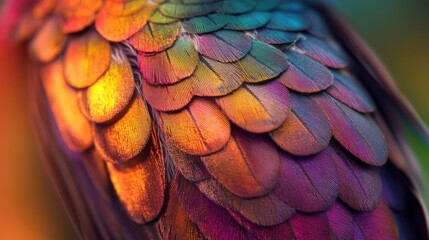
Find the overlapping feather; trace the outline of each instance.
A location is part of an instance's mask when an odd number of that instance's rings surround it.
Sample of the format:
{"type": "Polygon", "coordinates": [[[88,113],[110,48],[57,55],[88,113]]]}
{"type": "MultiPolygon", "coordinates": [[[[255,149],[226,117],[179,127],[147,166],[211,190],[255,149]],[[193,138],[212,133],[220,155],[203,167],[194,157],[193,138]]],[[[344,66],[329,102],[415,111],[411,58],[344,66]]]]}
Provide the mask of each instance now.
{"type": "Polygon", "coordinates": [[[369,238],[378,236],[377,229],[388,231],[391,237],[397,237],[396,223],[388,207],[380,202],[382,190],[379,169],[388,159],[385,140],[371,114],[375,110],[375,104],[356,78],[351,77],[348,57],[333,40],[318,14],[311,8],[300,2],[238,0],[234,1],[191,0],[173,1],[91,1],[94,5],[87,9],[65,2],[58,13],[48,14],[54,10],[50,1],[42,1],[34,8],[35,16],[46,21],[33,39],[31,45],[32,52],[39,61],[46,62],[58,69],[47,70],[43,78],[53,113],[67,147],[75,151],[85,151],[93,146],[107,163],[111,180],[121,201],[132,218],[140,223],[156,220],[162,208],[166,211],[161,214],[162,233],[165,238],[173,239],[177,237],[223,239],[233,236],[237,239],[298,239],[321,238],[348,239],[361,236],[369,238]],[[166,181],[170,177],[172,186],[166,197],[166,181]],[[56,84],[61,85],[61,92],[52,91],[56,84]],[[64,22],[57,17],[62,14],[67,15],[64,22]],[[62,112],[63,107],[70,107],[70,111],[62,112]],[[61,94],[69,96],[68,102],[61,94]],[[125,41],[125,45],[115,44],[125,41]]]}

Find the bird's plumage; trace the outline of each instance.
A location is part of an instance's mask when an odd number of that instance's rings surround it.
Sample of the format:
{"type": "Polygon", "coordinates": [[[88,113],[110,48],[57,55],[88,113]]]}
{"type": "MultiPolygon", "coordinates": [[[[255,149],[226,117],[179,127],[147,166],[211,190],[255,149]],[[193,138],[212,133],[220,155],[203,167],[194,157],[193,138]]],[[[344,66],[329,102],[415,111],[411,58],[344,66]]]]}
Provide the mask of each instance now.
{"type": "Polygon", "coordinates": [[[324,4],[304,1],[204,0],[158,1],[93,0],[89,1],[42,0],[26,7],[14,37],[29,39],[29,50],[34,59],[33,88],[37,125],[46,160],[73,221],[84,238],[127,239],[144,238],[195,239],[391,239],[412,237],[427,238],[426,221],[412,179],[412,159],[406,152],[408,148],[398,120],[405,117],[417,124],[418,120],[397,92],[383,69],[349,28],[324,4]],[[398,104],[398,109],[385,105],[398,104]]]}

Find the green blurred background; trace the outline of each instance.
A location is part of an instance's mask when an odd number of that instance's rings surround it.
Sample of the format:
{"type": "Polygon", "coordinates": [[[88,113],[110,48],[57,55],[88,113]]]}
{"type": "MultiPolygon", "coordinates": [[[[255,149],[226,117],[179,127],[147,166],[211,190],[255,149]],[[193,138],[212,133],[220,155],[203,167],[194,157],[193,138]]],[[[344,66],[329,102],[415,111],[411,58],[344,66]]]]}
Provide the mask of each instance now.
{"type": "MultiPolygon", "coordinates": [[[[2,71],[0,75],[0,154],[0,222],[0,239],[30,239],[74,239],[70,225],[66,218],[42,167],[37,157],[38,156],[31,133],[31,124],[28,119],[27,113],[24,83],[19,81],[11,81],[12,74],[19,71],[19,61],[12,61],[10,56],[14,55],[19,56],[13,49],[6,49],[0,52],[0,60],[2,71]]],[[[399,87],[415,107],[425,121],[429,124],[429,108],[427,103],[429,99],[429,16],[429,0],[338,0],[338,6],[349,19],[351,23],[380,57],[392,74],[397,82],[399,87]]],[[[429,174],[429,155],[425,155],[428,151],[420,146],[419,150],[422,166],[429,174]]],[[[23,76],[14,76],[16,80],[23,76]]]]}

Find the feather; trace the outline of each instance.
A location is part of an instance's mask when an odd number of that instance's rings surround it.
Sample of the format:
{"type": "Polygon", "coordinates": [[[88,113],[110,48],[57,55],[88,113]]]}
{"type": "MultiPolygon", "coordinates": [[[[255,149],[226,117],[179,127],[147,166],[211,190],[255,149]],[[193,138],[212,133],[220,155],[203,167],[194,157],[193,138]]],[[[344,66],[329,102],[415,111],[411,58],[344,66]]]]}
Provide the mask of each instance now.
{"type": "Polygon", "coordinates": [[[296,214],[290,219],[289,223],[293,231],[296,240],[317,239],[332,239],[331,231],[328,219],[325,212],[320,213],[309,214],[299,213],[296,214]]]}
{"type": "Polygon", "coordinates": [[[152,4],[144,4],[140,9],[127,15],[112,15],[109,11],[109,6],[104,5],[99,12],[96,19],[95,23],[95,27],[99,34],[108,40],[114,42],[120,42],[127,39],[133,35],[146,25],[147,22],[151,15],[156,9],[156,5],[152,4]]]}
{"type": "Polygon", "coordinates": [[[222,5],[221,6],[217,11],[217,12],[227,14],[243,14],[249,12],[255,8],[256,2],[255,0],[224,0],[222,5]]]}
{"type": "Polygon", "coordinates": [[[123,16],[132,14],[140,10],[146,3],[145,1],[131,0],[124,0],[126,1],[121,0],[119,1],[106,1],[103,6],[107,9],[107,11],[110,15],[117,16],[123,16]]]}
{"type": "Polygon", "coordinates": [[[336,49],[326,42],[310,36],[306,36],[306,38],[301,40],[297,42],[297,47],[303,51],[309,56],[315,60],[328,67],[333,68],[343,68],[347,66],[347,62],[345,57],[343,53],[336,49]]]}
{"type": "Polygon", "coordinates": [[[154,54],[146,54],[140,53],[138,56],[138,61],[141,73],[144,80],[153,85],[170,84],[175,83],[192,75],[198,62],[198,54],[193,44],[189,39],[183,38],[178,38],[172,47],[162,52],[154,54]],[[158,66],[166,66],[162,68],[158,66]]]}
{"type": "Polygon", "coordinates": [[[287,1],[289,2],[285,2],[279,6],[279,10],[281,11],[290,12],[295,12],[300,13],[309,10],[309,6],[306,4],[302,2],[296,1],[287,1]]]}
{"type": "Polygon", "coordinates": [[[230,20],[230,16],[228,15],[215,13],[213,14],[209,14],[205,16],[196,17],[184,20],[181,22],[184,30],[189,33],[196,34],[200,34],[212,32],[216,31],[224,27],[230,20]]]}
{"type": "Polygon", "coordinates": [[[153,134],[153,136],[145,151],[134,159],[119,165],[114,165],[111,163],[107,163],[110,177],[113,185],[120,200],[133,220],[139,223],[147,223],[155,219],[160,213],[164,203],[165,179],[165,175],[164,164],[156,138],[153,134]]]}
{"type": "Polygon", "coordinates": [[[59,1],[56,8],[57,12],[63,20],[62,28],[65,32],[70,33],[78,32],[93,24],[95,19],[95,15],[102,5],[102,0],[89,0],[87,1],[59,1]]]}
{"type": "Polygon", "coordinates": [[[276,11],[271,14],[271,20],[267,25],[266,27],[272,29],[287,31],[302,31],[306,29],[310,26],[309,23],[308,19],[303,16],[303,15],[299,13],[285,12],[276,11]]]}
{"type": "Polygon", "coordinates": [[[323,94],[313,96],[313,98],[325,113],[328,118],[333,130],[333,137],[337,140],[349,151],[365,163],[376,166],[382,166],[387,160],[388,153],[387,150],[387,146],[383,135],[381,131],[374,121],[370,116],[356,112],[348,107],[329,96],[324,94],[323,94]]]}
{"type": "Polygon", "coordinates": [[[241,198],[231,193],[214,180],[210,179],[196,183],[201,192],[205,194],[206,196],[217,204],[225,208],[229,209],[238,213],[253,223],[262,226],[273,226],[282,223],[295,214],[295,209],[291,207],[282,201],[273,193],[261,197],[251,198],[241,198]]]}
{"type": "Polygon", "coordinates": [[[129,104],[133,96],[135,90],[134,85],[134,76],[129,62],[117,60],[112,58],[110,61],[109,67],[102,77],[100,77],[98,81],[88,88],[80,90],[78,94],[80,107],[83,114],[90,120],[97,123],[102,123],[110,121],[121,113],[129,104]]]}
{"type": "Polygon", "coordinates": [[[312,35],[319,38],[326,39],[327,37],[331,37],[331,33],[329,27],[326,22],[321,15],[321,14],[313,9],[308,9],[310,10],[306,12],[306,17],[309,19],[310,23],[310,27],[307,31],[312,35]]]}
{"type": "Polygon", "coordinates": [[[196,17],[205,15],[213,12],[218,9],[219,9],[220,5],[220,3],[219,2],[195,4],[190,4],[172,3],[168,2],[160,5],[159,8],[160,12],[166,16],[175,18],[184,19],[196,17]]]}
{"type": "Polygon", "coordinates": [[[164,24],[172,23],[180,21],[178,19],[170,17],[163,15],[158,9],[156,10],[155,10],[153,14],[150,16],[149,20],[151,23],[164,24]]]}
{"type": "Polygon", "coordinates": [[[36,58],[38,60],[42,62],[49,62],[59,55],[65,45],[66,41],[66,36],[63,32],[61,28],[60,21],[57,17],[50,17],[42,26],[35,36],[32,40],[29,47],[31,52],[36,58]]]}
{"type": "Polygon", "coordinates": [[[179,149],[189,154],[196,155],[203,155],[212,153],[218,151],[226,145],[230,137],[230,123],[215,104],[207,100],[199,98],[200,99],[195,99],[184,109],[178,112],[166,113],[161,112],[157,116],[157,120],[164,133],[165,140],[169,142],[179,149]]]}
{"type": "Polygon", "coordinates": [[[152,107],[160,111],[172,111],[181,109],[189,103],[193,97],[191,81],[187,80],[182,81],[169,85],[159,85],[157,86],[151,85],[144,80],[142,82],[142,90],[144,98],[152,107]]]}
{"type": "Polygon", "coordinates": [[[361,239],[366,239],[370,240],[374,239],[399,239],[399,235],[397,225],[394,218],[393,214],[389,208],[385,204],[381,202],[379,206],[373,211],[369,212],[358,212],[354,214],[355,224],[355,231],[360,232],[363,238],[361,239]]]}
{"type": "Polygon", "coordinates": [[[76,88],[85,88],[90,86],[93,84],[108,70],[110,61],[110,44],[95,31],[91,31],[71,40],[65,53],[64,60],[64,67],[65,79],[67,83],[76,88]]]}
{"type": "Polygon", "coordinates": [[[233,122],[245,130],[256,133],[268,132],[277,128],[284,122],[290,111],[290,99],[288,89],[277,82],[271,82],[261,85],[253,85],[247,84],[230,94],[222,97],[216,98],[216,102],[228,118],[233,122]]]}
{"type": "Polygon", "coordinates": [[[241,197],[249,198],[261,196],[270,192],[274,187],[280,172],[280,158],[276,148],[271,143],[267,137],[251,134],[241,130],[235,129],[232,133],[232,137],[224,148],[218,152],[206,156],[202,156],[201,160],[210,174],[229,191],[241,197]]]}
{"type": "Polygon", "coordinates": [[[230,93],[241,86],[244,81],[244,75],[240,69],[235,64],[223,63],[217,61],[202,57],[199,63],[195,72],[187,81],[191,82],[192,86],[192,91],[195,95],[202,96],[221,96],[226,95],[230,93]]]}
{"type": "Polygon", "coordinates": [[[229,211],[231,215],[235,218],[238,223],[245,228],[247,237],[249,239],[261,239],[259,240],[265,239],[276,240],[293,239],[294,235],[288,221],[272,226],[260,226],[249,221],[236,212],[229,211]]]}
{"type": "Polygon", "coordinates": [[[253,30],[264,26],[270,21],[271,15],[270,13],[264,12],[253,11],[251,12],[239,15],[233,15],[228,23],[225,27],[225,29],[243,31],[253,30]]]}
{"type": "Polygon", "coordinates": [[[205,236],[209,239],[246,239],[244,234],[237,222],[231,217],[227,210],[215,204],[200,192],[194,184],[189,182],[179,175],[175,177],[177,182],[176,192],[179,202],[192,221],[196,224],[203,234],[205,236]]]}
{"type": "Polygon", "coordinates": [[[334,77],[330,70],[321,64],[302,54],[292,50],[289,50],[285,53],[288,59],[290,68],[282,74],[279,78],[280,82],[289,88],[299,92],[309,93],[316,92],[326,89],[332,85],[334,81],[334,77]]]}
{"type": "Polygon", "coordinates": [[[176,40],[180,32],[180,26],[178,22],[175,22],[167,24],[161,24],[153,23],[149,22],[138,32],[131,37],[128,41],[138,50],[144,52],[158,52],[163,51],[172,46],[176,40]]]}
{"type": "Polygon", "coordinates": [[[283,31],[270,29],[266,28],[262,28],[262,29],[257,30],[257,39],[261,41],[266,43],[275,45],[282,44],[290,43],[294,42],[298,40],[298,34],[290,32],[283,31]]]}
{"type": "Polygon", "coordinates": [[[210,175],[201,161],[199,156],[191,155],[184,152],[178,149],[171,144],[167,144],[167,148],[169,156],[172,160],[175,168],[182,176],[188,180],[193,182],[197,182],[208,179],[211,177],[210,175]]]}
{"type": "Polygon", "coordinates": [[[166,209],[164,213],[160,219],[160,229],[163,239],[172,240],[186,239],[187,240],[203,240],[204,238],[200,232],[197,225],[193,222],[191,220],[180,204],[176,193],[178,184],[175,180],[170,186],[168,197],[168,201],[166,209]]]}
{"type": "Polygon", "coordinates": [[[327,89],[327,92],[332,96],[349,107],[357,111],[362,112],[371,112],[375,111],[376,107],[374,102],[369,94],[359,82],[350,75],[345,73],[338,72],[334,72],[335,80],[333,86],[327,89]]]}
{"type": "Polygon", "coordinates": [[[315,212],[328,210],[335,202],[340,189],[339,182],[339,178],[333,162],[330,157],[330,154],[326,151],[324,151],[319,154],[307,157],[298,157],[287,154],[283,152],[281,155],[281,173],[277,187],[275,192],[282,200],[298,210],[304,212],[315,212]]]}
{"type": "Polygon", "coordinates": [[[256,4],[255,11],[268,11],[266,12],[272,11],[277,8],[279,7],[281,1],[279,0],[267,0],[265,1],[257,1],[256,4]]]}
{"type": "Polygon", "coordinates": [[[96,148],[104,159],[113,163],[122,163],[138,155],[144,148],[149,141],[152,122],[148,110],[143,101],[140,97],[136,96],[132,101],[129,108],[122,118],[112,124],[106,125],[98,124],[94,126],[93,131],[94,139],[96,148]]]}
{"type": "Polygon", "coordinates": [[[215,33],[196,36],[195,35],[199,53],[209,58],[222,62],[231,62],[236,61],[244,57],[250,50],[252,46],[252,42],[251,38],[240,32],[224,30],[220,30],[215,32],[215,33]]]}
{"type": "Polygon", "coordinates": [[[93,23],[95,19],[95,15],[93,14],[88,16],[83,17],[68,19],[64,22],[62,26],[62,30],[66,33],[75,33],[83,30],[88,27],[93,23]]]}
{"type": "Polygon", "coordinates": [[[354,209],[360,211],[370,211],[376,208],[380,202],[382,191],[381,179],[377,168],[371,166],[365,165],[345,152],[341,150],[339,146],[337,146],[332,149],[328,149],[331,153],[331,160],[335,163],[338,174],[339,174],[340,186],[339,198],[349,206],[354,209]]]}
{"type": "Polygon", "coordinates": [[[354,237],[354,222],[352,213],[349,208],[348,208],[339,202],[337,202],[332,205],[332,207],[326,212],[329,222],[332,233],[336,239],[359,239],[354,237]]]}
{"type": "Polygon", "coordinates": [[[246,82],[254,83],[264,81],[276,77],[288,68],[288,63],[285,54],[276,48],[268,44],[258,41],[254,41],[251,50],[248,55],[239,61],[235,63],[238,67],[242,69],[246,82]]]}
{"type": "Polygon", "coordinates": [[[91,131],[91,126],[89,122],[80,112],[77,100],[77,92],[66,84],[63,73],[63,66],[60,58],[44,67],[41,74],[43,86],[50,104],[50,107],[56,122],[58,126],[60,135],[67,146],[71,151],[82,152],[93,146],[93,139],[90,133],[91,131]]]}
{"type": "MultiPolygon", "coordinates": [[[[341,16],[330,9],[322,6],[320,10],[327,22],[335,28],[335,36],[338,40],[351,55],[356,64],[356,72],[360,77],[360,79],[379,106],[383,106],[380,111],[383,117],[388,120],[388,129],[395,138],[399,140],[397,144],[398,149],[405,155],[405,162],[408,166],[408,172],[413,172],[407,176],[418,187],[422,187],[423,180],[420,167],[411,147],[406,134],[405,128],[415,134],[416,137],[427,146],[429,146],[429,130],[418,115],[409,102],[399,90],[396,85],[392,77],[381,62],[359,36],[352,29],[341,16]]],[[[424,235],[428,235],[427,226],[419,232],[424,235]]],[[[423,215],[419,218],[426,218],[423,215]]]]}
{"type": "Polygon", "coordinates": [[[332,131],[329,122],[324,113],[316,104],[316,103],[304,95],[292,93],[291,95],[292,109],[290,114],[279,128],[269,133],[271,138],[284,150],[295,155],[309,155],[317,153],[321,151],[327,147],[330,141],[332,135],[332,131]]]}

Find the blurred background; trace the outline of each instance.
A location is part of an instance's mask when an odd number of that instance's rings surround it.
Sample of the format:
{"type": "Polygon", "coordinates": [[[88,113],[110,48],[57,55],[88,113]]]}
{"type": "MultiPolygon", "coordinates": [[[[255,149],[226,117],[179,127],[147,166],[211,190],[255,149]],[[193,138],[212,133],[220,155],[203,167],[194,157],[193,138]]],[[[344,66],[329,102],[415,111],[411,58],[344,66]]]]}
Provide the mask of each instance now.
{"type": "MultiPolygon", "coordinates": [[[[31,124],[28,115],[25,83],[20,59],[25,53],[13,48],[1,48],[5,44],[0,42],[0,192],[0,239],[32,240],[67,239],[76,239],[72,229],[49,182],[39,159],[31,129],[31,124]]],[[[429,124],[429,13],[429,0],[343,0],[338,3],[339,8],[382,60],[396,80],[399,87],[415,107],[424,120],[429,124]]],[[[416,146],[423,169],[429,176],[429,157],[416,141],[416,146]]]]}

